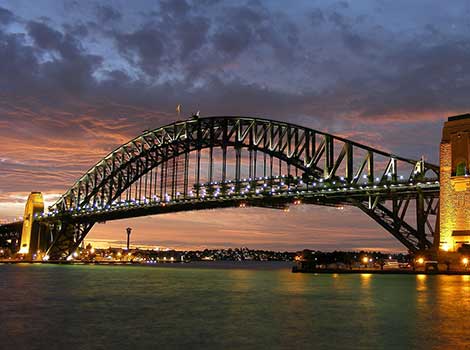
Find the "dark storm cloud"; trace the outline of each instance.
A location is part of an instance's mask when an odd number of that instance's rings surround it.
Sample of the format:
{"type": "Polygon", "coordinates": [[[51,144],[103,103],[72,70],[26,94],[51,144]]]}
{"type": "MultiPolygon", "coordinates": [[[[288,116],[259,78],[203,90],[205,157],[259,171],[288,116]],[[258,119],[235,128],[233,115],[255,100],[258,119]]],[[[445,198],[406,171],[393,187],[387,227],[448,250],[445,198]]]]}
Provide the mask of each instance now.
{"type": "Polygon", "coordinates": [[[190,7],[187,1],[185,0],[165,0],[160,2],[160,8],[163,13],[167,13],[172,15],[175,16],[183,16],[187,14],[190,9],[190,7]]]}
{"type": "Polygon", "coordinates": [[[104,23],[117,21],[121,20],[122,16],[122,14],[117,10],[111,6],[107,5],[98,5],[96,9],[97,13],[97,16],[100,21],[100,23],[104,23]]]}
{"type": "MultiPolygon", "coordinates": [[[[460,91],[466,87],[467,78],[461,76],[468,70],[468,49],[444,33],[437,34],[438,29],[433,29],[429,38],[430,45],[422,45],[413,39],[401,40],[394,34],[383,35],[364,30],[376,24],[368,23],[367,17],[349,14],[350,9],[345,2],[310,10],[309,20],[322,27],[321,33],[311,29],[307,30],[292,18],[261,3],[237,5],[191,3],[186,1],[168,1],[160,3],[159,10],[152,20],[148,18],[139,26],[128,29],[115,29],[109,32],[121,57],[148,77],[159,77],[161,72],[173,72],[176,78],[158,86],[150,80],[130,81],[132,75],[122,68],[107,70],[103,65],[103,58],[84,47],[90,30],[82,25],[64,25],[63,29],[35,20],[26,22],[28,33],[35,45],[29,47],[22,36],[2,33],[3,50],[8,57],[13,57],[13,63],[1,62],[5,72],[18,72],[20,66],[30,66],[30,76],[19,77],[29,82],[41,76],[51,88],[65,87],[65,91],[87,92],[92,96],[96,94],[117,94],[110,87],[141,89],[143,93],[129,93],[130,99],[135,95],[151,96],[152,92],[177,87],[180,98],[191,101],[204,98],[206,94],[220,95],[222,89],[231,99],[230,104],[238,105],[247,98],[242,94],[232,94],[238,84],[241,92],[247,85],[260,98],[256,103],[267,113],[272,112],[273,96],[305,114],[304,106],[311,102],[310,112],[320,111],[320,115],[348,113],[358,116],[383,115],[409,109],[415,112],[425,112],[428,102],[436,106],[447,99],[458,99],[458,108],[467,108],[460,91]],[[334,83],[322,86],[313,75],[311,87],[296,88],[296,92],[283,91],[270,84],[269,78],[243,75],[247,59],[260,66],[270,65],[270,70],[278,66],[280,75],[285,68],[307,78],[311,64],[319,72],[330,73],[334,83]],[[308,47],[320,47],[321,51],[309,58],[308,47]],[[352,61],[342,59],[348,50],[357,55],[352,61]],[[195,90],[192,82],[201,78],[205,82],[195,90]],[[432,89],[441,91],[437,99],[433,96],[432,89]],[[334,43],[330,57],[324,52],[334,43]],[[51,54],[52,59],[44,61],[38,59],[51,54]],[[102,78],[97,82],[96,74],[100,69],[102,78]],[[217,91],[209,90],[216,85],[217,91]]],[[[96,6],[98,21],[123,19],[121,13],[109,4],[96,6]]],[[[3,9],[5,18],[12,22],[13,12],[3,9]]]]}
{"type": "Polygon", "coordinates": [[[163,57],[165,36],[160,30],[152,26],[148,26],[147,28],[143,28],[131,33],[117,34],[116,37],[117,45],[120,52],[127,60],[133,64],[138,64],[144,72],[152,76],[157,74],[159,70],[161,61],[163,57]]]}
{"type": "Polygon", "coordinates": [[[24,35],[20,34],[6,34],[0,30],[0,57],[9,58],[7,59],[0,60],[0,86],[4,92],[17,88],[22,88],[27,87],[37,73],[39,68],[37,60],[34,54],[34,49],[26,45],[24,35]]]}
{"type": "Polygon", "coordinates": [[[310,32],[300,32],[299,25],[284,14],[280,14],[260,4],[237,6],[219,6],[211,18],[207,17],[212,7],[192,6],[184,1],[162,3],[158,14],[146,19],[141,26],[129,31],[116,29],[110,34],[122,58],[149,77],[158,77],[161,72],[174,72],[176,78],[157,84],[147,79],[137,80],[123,68],[107,70],[103,66],[103,58],[85,49],[84,44],[91,34],[81,25],[65,26],[61,29],[39,21],[27,21],[27,30],[35,45],[27,46],[23,36],[3,33],[5,55],[13,57],[12,63],[2,62],[2,68],[22,86],[39,81],[41,86],[48,86],[56,93],[74,92],[82,95],[108,97],[152,107],[160,103],[171,109],[178,100],[193,106],[205,101],[207,111],[221,111],[220,102],[228,110],[239,113],[256,112],[277,116],[294,110],[299,114],[330,118],[347,114],[358,117],[395,115],[407,110],[417,113],[438,109],[446,110],[445,102],[450,98],[457,101],[456,106],[463,109],[468,105],[463,95],[468,79],[461,75],[468,71],[468,48],[443,34],[439,36],[433,30],[425,46],[415,39],[401,40],[391,33],[386,38],[378,31],[372,34],[359,29],[368,21],[360,16],[348,16],[346,7],[342,5],[313,10],[316,20],[322,22],[323,33],[310,37],[310,32]],[[270,65],[271,69],[278,66],[280,77],[285,67],[304,78],[308,77],[310,64],[320,73],[331,75],[333,82],[325,86],[318,85],[312,71],[312,85],[289,91],[279,90],[268,81],[273,75],[258,78],[252,75],[244,76],[245,60],[254,60],[255,65],[270,65]],[[324,45],[319,57],[304,58],[309,46],[324,45]],[[356,58],[350,62],[340,57],[354,51],[356,58]],[[336,45],[330,56],[321,56],[332,43],[336,45]],[[32,68],[18,76],[17,72],[25,65],[32,68]],[[193,82],[199,79],[204,82],[195,88],[193,82]],[[52,54],[51,59],[45,61],[38,58],[52,54]],[[101,69],[101,79],[96,81],[96,73],[101,69]],[[341,53],[336,58],[334,51],[341,53]]]}
{"type": "MultiPolygon", "coordinates": [[[[44,23],[34,21],[30,21],[27,25],[28,33],[35,43],[37,48],[43,50],[40,52],[36,51],[36,61],[41,55],[50,54],[54,55],[53,59],[37,65],[40,69],[40,79],[45,83],[50,83],[51,88],[63,89],[70,93],[83,93],[88,88],[92,88],[94,80],[92,76],[97,67],[102,63],[102,58],[97,55],[88,54],[82,47],[81,38],[76,36],[77,33],[73,34],[67,32],[63,33],[50,27],[44,23]],[[56,54],[60,55],[57,58],[56,54]]],[[[87,34],[82,31],[77,34],[87,34]]]]}
{"type": "Polygon", "coordinates": [[[216,50],[219,50],[229,55],[237,55],[248,48],[250,45],[254,45],[260,42],[262,38],[262,31],[264,31],[265,24],[263,24],[267,19],[266,14],[254,8],[246,7],[234,7],[224,11],[224,18],[226,21],[226,25],[219,27],[213,37],[213,43],[216,50]]]}
{"type": "Polygon", "coordinates": [[[315,27],[320,25],[324,23],[325,21],[325,17],[322,10],[317,8],[313,10],[309,16],[309,18],[311,22],[315,27]]]}
{"type": "Polygon", "coordinates": [[[285,16],[279,13],[273,13],[264,6],[256,3],[253,6],[235,6],[224,9],[221,21],[218,25],[212,37],[212,43],[216,52],[219,51],[229,56],[236,56],[251,49],[265,45],[272,49],[276,57],[282,61],[284,57],[293,57],[292,52],[301,49],[301,45],[299,45],[297,25],[293,22],[288,20],[285,16]]]}
{"type": "Polygon", "coordinates": [[[188,19],[184,21],[179,22],[175,28],[175,37],[179,39],[180,45],[180,60],[186,62],[190,61],[191,59],[190,55],[194,52],[198,50],[206,43],[207,35],[210,25],[209,20],[203,17],[194,17],[188,19]]]}
{"type": "Polygon", "coordinates": [[[35,43],[39,48],[49,50],[60,50],[63,40],[63,35],[58,31],[51,28],[43,23],[32,21],[27,24],[28,33],[33,39],[35,43]]]}
{"type": "Polygon", "coordinates": [[[12,12],[4,8],[0,7],[0,24],[8,24],[14,21],[14,16],[12,12]]]}

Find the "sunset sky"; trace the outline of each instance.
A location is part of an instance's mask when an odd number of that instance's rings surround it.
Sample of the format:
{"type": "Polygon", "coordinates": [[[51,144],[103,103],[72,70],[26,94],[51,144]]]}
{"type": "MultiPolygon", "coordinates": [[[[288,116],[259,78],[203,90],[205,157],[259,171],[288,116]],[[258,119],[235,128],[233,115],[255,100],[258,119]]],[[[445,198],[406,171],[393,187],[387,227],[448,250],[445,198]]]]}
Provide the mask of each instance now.
{"type": "MultiPolygon", "coordinates": [[[[428,161],[436,163],[442,125],[447,116],[470,112],[470,1],[397,0],[393,1],[219,1],[215,0],[133,1],[44,1],[0,0],[0,220],[10,220],[21,215],[29,191],[42,191],[49,205],[104,155],[144,130],[164,125],[176,119],[175,105],[182,104],[182,120],[198,109],[202,115],[235,115],[258,116],[290,122],[332,133],[405,157],[418,158],[424,155],[428,161]]],[[[264,209],[227,209],[215,211],[181,213],[96,224],[88,239],[124,240],[126,226],[133,227],[133,240],[137,243],[180,248],[245,246],[280,250],[315,249],[362,249],[405,250],[398,242],[360,211],[349,207],[343,211],[313,206],[299,206],[287,213],[264,209]]]]}

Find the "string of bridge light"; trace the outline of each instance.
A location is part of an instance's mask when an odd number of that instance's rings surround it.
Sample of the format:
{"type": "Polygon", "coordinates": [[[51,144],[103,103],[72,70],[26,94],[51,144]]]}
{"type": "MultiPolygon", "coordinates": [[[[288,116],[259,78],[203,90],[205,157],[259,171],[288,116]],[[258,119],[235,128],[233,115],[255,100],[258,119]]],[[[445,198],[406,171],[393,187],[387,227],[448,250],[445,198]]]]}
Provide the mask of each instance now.
{"type": "MultiPolygon", "coordinates": [[[[333,194],[350,191],[377,190],[398,187],[404,187],[408,182],[385,184],[384,185],[376,184],[371,185],[368,181],[351,187],[342,176],[339,180],[331,181],[320,178],[318,181],[305,183],[300,177],[291,177],[284,175],[269,177],[245,178],[239,181],[235,180],[220,181],[205,183],[201,183],[197,186],[200,192],[191,190],[189,192],[189,198],[185,197],[181,198],[181,193],[176,191],[176,198],[172,198],[168,193],[165,193],[163,201],[159,196],[155,195],[150,198],[144,197],[140,200],[134,198],[127,200],[115,201],[109,204],[103,206],[98,204],[91,205],[87,204],[82,207],[69,208],[66,212],[70,213],[74,216],[78,216],[84,214],[90,214],[113,211],[133,207],[153,206],[157,205],[164,206],[168,204],[187,203],[196,200],[224,199],[226,197],[231,197],[251,195],[259,196],[270,195],[302,195],[312,193],[329,194],[333,194]],[[253,184],[254,181],[265,181],[279,180],[278,184],[271,183],[253,184]],[[286,178],[297,183],[285,185],[286,178]],[[221,186],[228,185],[228,188],[221,192],[221,186]],[[236,188],[241,184],[247,184],[242,188],[236,188]],[[341,186],[334,186],[339,182],[341,186]],[[214,189],[210,187],[218,186],[214,189]]],[[[35,218],[39,219],[53,216],[65,213],[56,209],[47,213],[39,214],[35,214],[35,218]]],[[[424,183],[410,181],[408,185],[413,185],[422,186],[424,183]]],[[[424,184],[429,185],[439,184],[439,181],[428,181],[424,184]]],[[[362,176],[367,179],[367,175],[362,176]]],[[[377,177],[376,181],[381,181],[377,177]]]]}

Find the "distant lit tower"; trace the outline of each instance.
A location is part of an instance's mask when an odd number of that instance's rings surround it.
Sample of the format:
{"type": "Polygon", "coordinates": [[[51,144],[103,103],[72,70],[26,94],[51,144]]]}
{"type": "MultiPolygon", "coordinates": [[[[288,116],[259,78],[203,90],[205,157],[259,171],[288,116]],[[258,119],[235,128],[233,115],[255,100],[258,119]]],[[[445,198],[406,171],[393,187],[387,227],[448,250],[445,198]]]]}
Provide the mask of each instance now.
{"type": "Polygon", "coordinates": [[[127,239],[127,250],[131,249],[130,248],[130,237],[132,229],[133,228],[128,227],[127,229],[126,227],[127,239]]]}

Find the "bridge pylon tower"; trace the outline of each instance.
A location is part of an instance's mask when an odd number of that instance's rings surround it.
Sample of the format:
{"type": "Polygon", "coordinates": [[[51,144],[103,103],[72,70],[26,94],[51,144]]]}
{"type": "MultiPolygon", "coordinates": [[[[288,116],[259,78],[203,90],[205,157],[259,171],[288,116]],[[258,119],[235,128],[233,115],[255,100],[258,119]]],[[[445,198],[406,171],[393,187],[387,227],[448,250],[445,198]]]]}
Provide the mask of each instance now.
{"type": "Polygon", "coordinates": [[[41,225],[36,221],[36,217],[44,212],[44,200],[41,192],[31,192],[28,197],[25,208],[21,233],[20,247],[19,254],[23,254],[28,260],[32,259],[33,255],[37,255],[44,251],[46,247],[44,239],[44,229],[41,233],[41,225]]]}
{"type": "Polygon", "coordinates": [[[438,241],[440,250],[446,252],[456,252],[463,248],[467,248],[470,252],[470,134],[470,114],[449,117],[443,128],[442,139],[440,146],[440,236],[438,241]]]}

